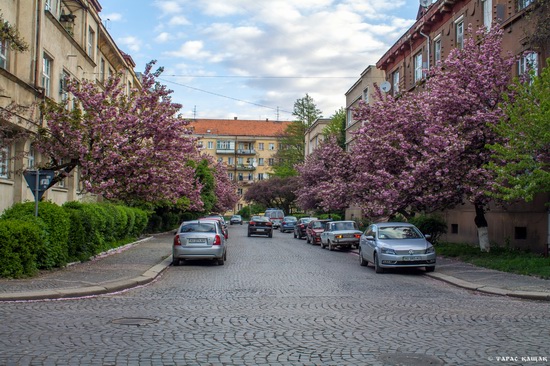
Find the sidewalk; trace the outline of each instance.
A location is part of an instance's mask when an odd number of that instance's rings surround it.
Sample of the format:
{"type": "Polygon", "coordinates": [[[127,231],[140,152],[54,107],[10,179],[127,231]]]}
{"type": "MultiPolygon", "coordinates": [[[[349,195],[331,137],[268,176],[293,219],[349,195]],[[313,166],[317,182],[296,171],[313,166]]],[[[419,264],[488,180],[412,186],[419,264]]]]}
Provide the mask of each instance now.
{"type": "MultiPolygon", "coordinates": [[[[111,293],[146,284],[158,277],[171,263],[172,232],[151,237],[118,249],[87,262],[75,264],[62,269],[44,273],[34,278],[13,280],[0,279],[0,301],[35,300],[71,298],[111,293]]],[[[550,301],[550,281],[534,277],[512,274],[478,267],[449,258],[438,257],[436,271],[424,275],[467,289],[490,294],[537,300],[550,301]]]]}

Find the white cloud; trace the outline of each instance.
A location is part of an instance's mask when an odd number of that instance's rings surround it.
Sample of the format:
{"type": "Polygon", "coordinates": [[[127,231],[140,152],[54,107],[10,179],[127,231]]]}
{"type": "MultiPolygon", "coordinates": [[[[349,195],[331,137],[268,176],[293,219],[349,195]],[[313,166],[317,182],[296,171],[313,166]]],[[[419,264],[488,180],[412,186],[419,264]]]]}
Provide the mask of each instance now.
{"type": "Polygon", "coordinates": [[[171,26],[179,26],[192,24],[186,19],[186,17],[180,15],[176,15],[176,16],[171,17],[168,23],[171,26]]]}
{"type": "Polygon", "coordinates": [[[171,33],[165,32],[161,32],[155,39],[155,41],[158,43],[163,43],[168,42],[172,38],[170,34],[171,33]]]}
{"type": "Polygon", "coordinates": [[[139,52],[141,48],[141,40],[136,37],[132,36],[128,36],[126,37],[118,38],[117,42],[128,47],[128,49],[134,52],[139,52]]]}
{"type": "Polygon", "coordinates": [[[118,13],[111,13],[107,14],[103,14],[102,17],[103,20],[107,20],[115,22],[118,21],[122,20],[122,14],[118,13]]]}

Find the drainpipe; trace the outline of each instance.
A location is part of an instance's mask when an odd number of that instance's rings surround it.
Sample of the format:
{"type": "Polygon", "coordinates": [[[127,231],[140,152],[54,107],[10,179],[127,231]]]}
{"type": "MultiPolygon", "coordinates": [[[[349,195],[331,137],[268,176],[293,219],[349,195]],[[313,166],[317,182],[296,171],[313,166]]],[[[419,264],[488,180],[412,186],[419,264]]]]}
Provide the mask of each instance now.
{"type": "Polygon", "coordinates": [[[425,37],[427,41],[427,72],[429,72],[430,68],[430,57],[431,41],[429,35],[424,34],[422,31],[419,31],[419,34],[425,37]]]}
{"type": "Polygon", "coordinates": [[[43,3],[39,0],[36,3],[36,21],[35,28],[36,26],[35,35],[36,39],[35,40],[35,45],[34,56],[35,60],[34,75],[34,82],[33,84],[35,89],[38,89],[39,85],[39,75],[40,69],[41,59],[39,51],[40,49],[41,27],[41,22],[42,14],[44,11],[43,3]]]}

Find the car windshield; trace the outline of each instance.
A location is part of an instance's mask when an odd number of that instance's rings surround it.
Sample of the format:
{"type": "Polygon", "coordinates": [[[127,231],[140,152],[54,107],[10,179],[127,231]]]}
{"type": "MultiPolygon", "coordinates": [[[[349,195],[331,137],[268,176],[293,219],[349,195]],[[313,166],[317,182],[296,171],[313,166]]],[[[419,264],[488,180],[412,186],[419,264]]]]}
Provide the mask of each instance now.
{"type": "Polygon", "coordinates": [[[355,230],[357,229],[356,224],[355,222],[338,222],[340,223],[335,223],[333,227],[333,230],[355,230]]]}
{"type": "Polygon", "coordinates": [[[424,237],[415,227],[407,226],[393,226],[391,227],[381,227],[378,234],[380,239],[418,239],[424,237]]]}
{"type": "Polygon", "coordinates": [[[288,217],[284,217],[284,221],[297,221],[297,218],[293,216],[286,216],[288,217]]]}
{"type": "Polygon", "coordinates": [[[216,232],[215,225],[214,223],[206,223],[203,222],[199,223],[190,223],[182,225],[180,232],[182,233],[197,232],[203,232],[214,233],[216,232]]]}
{"type": "Polygon", "coordinates": [[[317,229],[321,229],[323,228],[323,224],[321,222],[317,221],[312,223],[312,228],[317,229]]]}

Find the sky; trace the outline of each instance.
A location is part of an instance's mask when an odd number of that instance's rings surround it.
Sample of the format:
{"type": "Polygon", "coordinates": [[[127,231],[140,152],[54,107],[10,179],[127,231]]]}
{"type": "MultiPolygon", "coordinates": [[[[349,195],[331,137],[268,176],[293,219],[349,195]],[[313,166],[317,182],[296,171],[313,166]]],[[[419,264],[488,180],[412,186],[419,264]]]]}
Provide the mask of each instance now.
{"type": "Polygon", "coordinates": [[[290,121],[296,118],[292,115],[295,101],[309,94],[324,118],[330,118],[336,111],[345,106],[345,94],[369,65],[374,65],[383,55],[414,22],[419,6],[418,0],[185,0],[100,0],[102,8],[100,16],[107,29],[121,50],[131,56],[136,64],[136,71],[140,73],[151,60],[158,60],[155,66],[165,68],[158,80],[173,91],[172,100],[182,105],[181,114],[186,118],[209,119],[249,119],[290,121]]]}

